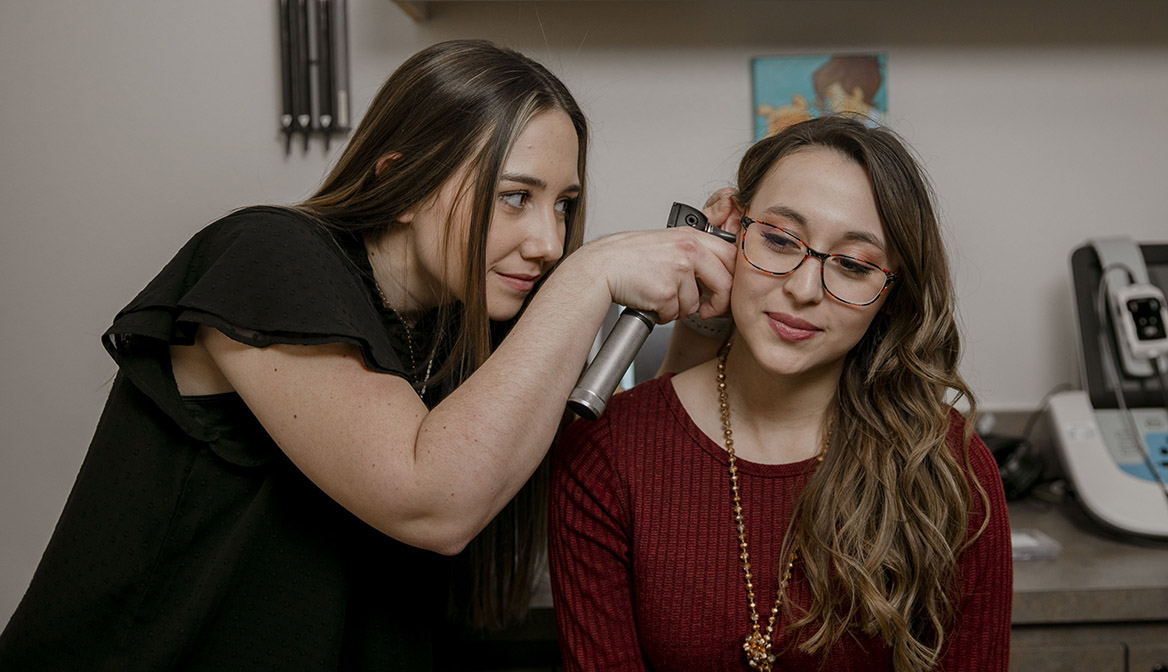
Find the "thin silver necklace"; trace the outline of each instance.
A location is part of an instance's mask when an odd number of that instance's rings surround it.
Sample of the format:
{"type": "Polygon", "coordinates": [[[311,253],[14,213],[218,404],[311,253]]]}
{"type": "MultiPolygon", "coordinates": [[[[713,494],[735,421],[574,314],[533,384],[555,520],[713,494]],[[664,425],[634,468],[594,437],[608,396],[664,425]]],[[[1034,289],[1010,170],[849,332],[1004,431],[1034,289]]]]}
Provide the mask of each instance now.
{"type": "MultiPolygon", "coordinates": [[[[417,360],[413,346],[413,331],[405,320],[388,302],[386,296],[378,283],[374,279],[374,283],[383,306],[392,312],[405,329],[407,346],[411,361],[411,371],[417,371],[417,360]]],[[[424,398],[430,377],[437,349],[436,343],[427,364],[425,375],[419,388],[417,382],[411,382],[420,397],[424,398]]]]}

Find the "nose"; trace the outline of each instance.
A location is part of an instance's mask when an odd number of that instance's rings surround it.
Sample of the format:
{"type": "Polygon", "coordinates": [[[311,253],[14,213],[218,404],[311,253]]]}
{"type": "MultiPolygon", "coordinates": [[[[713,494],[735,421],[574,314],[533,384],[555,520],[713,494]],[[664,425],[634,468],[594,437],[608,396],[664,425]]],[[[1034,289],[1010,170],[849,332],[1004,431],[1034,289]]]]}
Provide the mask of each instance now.
{"type": "Polygon", "coordinates": [[[824,295],[824,290],[822,282],[823,262],[810,254],[796,269],[786,276],[784,283],[784,291],[790,295],[794,300],[800,303],[816,303],[822,300],[824,295]]]}
{"type": "Polygon", "coordinates": [[[550,265],[558,260],[563,254],[566,226],[554,209],[549,208],[547,212],[534,217],[525,239],[520,248],[521,255],[527,259],[550,265]]]}

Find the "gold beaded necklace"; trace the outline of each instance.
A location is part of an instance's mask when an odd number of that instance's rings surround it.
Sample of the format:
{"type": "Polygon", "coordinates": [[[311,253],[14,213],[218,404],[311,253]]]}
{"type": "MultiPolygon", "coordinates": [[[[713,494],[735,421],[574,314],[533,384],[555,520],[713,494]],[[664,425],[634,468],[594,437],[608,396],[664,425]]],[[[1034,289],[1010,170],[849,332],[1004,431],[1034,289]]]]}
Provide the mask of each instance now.
{"type": "MultiPolygon", "coordinates": [[[[742,564],[751,622],[751,631],[744,640],[743,647],[748,663],[752,668],[765,672],[771,672],[775,657],[772,648],[774,632],[783,594],[789,581],[798,552],[798,548],[792,549],[776,593],[776,597],[764,632],[760,623],[753,586],[753,579],[742,511],[735,452],[731,426],[729,404],[726,386],[725,365],[732,343],[732,339],[719,351],[716,377],[724,442],[728,457],[728,471],[730,476],[732,503],[740,551],[739,557],[742,564]]],[[[822,462],[831,438],[832,427],[829,427],[823,448],[817,457],[817,462],[822,462]]]]}

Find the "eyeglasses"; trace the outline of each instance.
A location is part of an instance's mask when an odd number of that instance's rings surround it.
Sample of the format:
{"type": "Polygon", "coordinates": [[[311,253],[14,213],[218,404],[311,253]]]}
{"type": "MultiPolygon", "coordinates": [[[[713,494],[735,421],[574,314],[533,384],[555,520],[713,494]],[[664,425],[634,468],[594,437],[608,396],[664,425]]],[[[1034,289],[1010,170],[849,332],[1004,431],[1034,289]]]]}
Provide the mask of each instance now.
{"type": "Polygon", "coordinates": [[[897,275],[877,265],[848,255],[824,253],[812,249],[796,236],[788,231],[743,215],[740,220],[744,230],[741,243],[744,259],[757,269],[773,276],[786,276],[798,269],[809,256],[821,261],[821,283],[826,292],[837,300],[849,305],[864,306],[874,303],[897,279],[897,275]]]}

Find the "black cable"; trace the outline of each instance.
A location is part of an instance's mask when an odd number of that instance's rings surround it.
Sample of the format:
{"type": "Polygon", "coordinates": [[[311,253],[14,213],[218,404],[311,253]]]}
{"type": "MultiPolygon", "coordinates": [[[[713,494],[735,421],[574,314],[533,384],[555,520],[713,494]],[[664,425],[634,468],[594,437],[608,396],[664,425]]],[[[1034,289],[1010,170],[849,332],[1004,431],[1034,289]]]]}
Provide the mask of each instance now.
{"type": "Polygon", "coordinates": [[[1022,440],[1027,443],[1030,443],[1030,435],[1037,420],[1049,406],[1050,399],[1057,393],[1073,389],[1072,385],[1068,383],[1059,383],[1050,389],[1042,398],[1037,408],[1030,415],[1024,427],[1022,434],[1022,440]]]}
{"type": "Polygon", "coordinates": [[[1159,381],[1161,393],[1165,403],[1165,410],[1168,411],[1168,370],[1162,369],[1159,365],[1160,354],[1150,359],[1154,370],[1157,374],[1159,381]]]}

